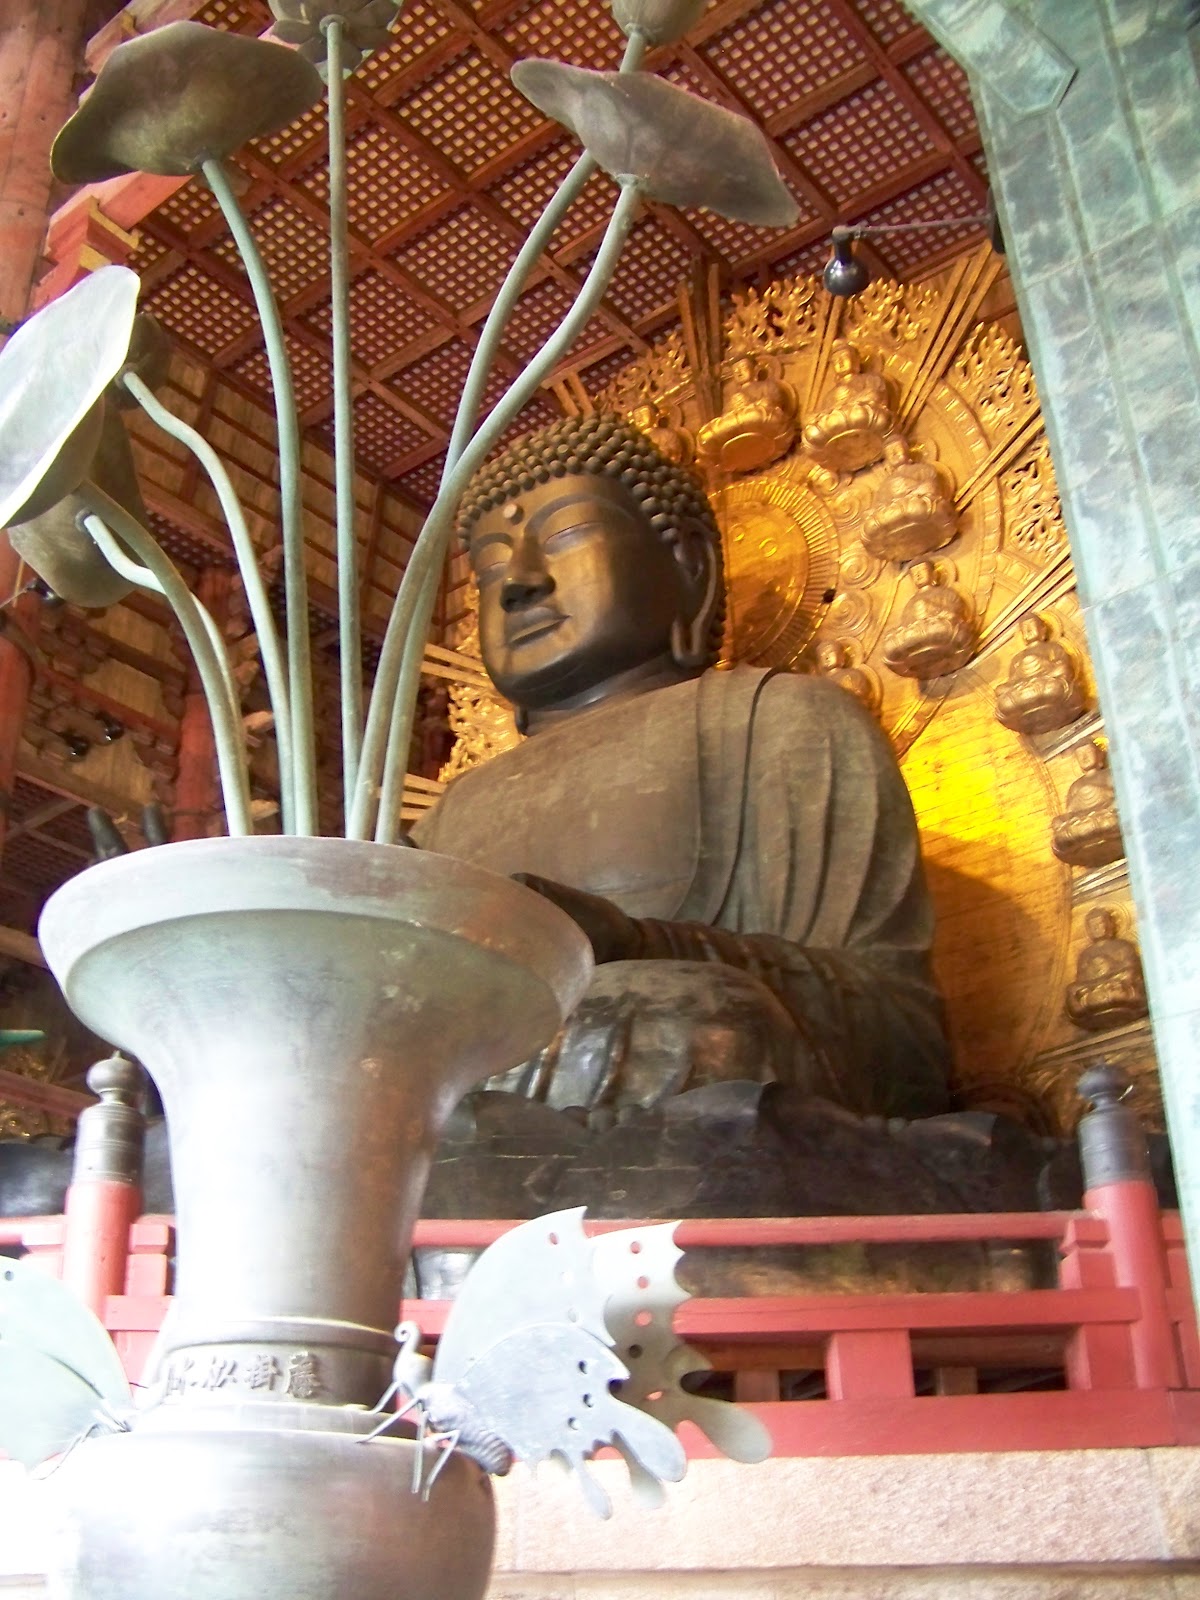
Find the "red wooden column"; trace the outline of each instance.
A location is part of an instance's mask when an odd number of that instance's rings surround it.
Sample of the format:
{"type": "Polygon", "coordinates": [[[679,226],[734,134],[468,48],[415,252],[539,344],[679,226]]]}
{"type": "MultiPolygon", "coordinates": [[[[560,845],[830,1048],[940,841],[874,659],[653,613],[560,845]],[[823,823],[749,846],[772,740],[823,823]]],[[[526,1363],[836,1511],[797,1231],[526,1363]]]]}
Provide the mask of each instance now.
{"type": "MultiPolygon", "coordinates": [[[[220,808],[215,743],[211,720],[198,673],[189,653],[187,682],[180,728],[179,756],[174,799],[172,837],[177,840],[207,837],[212,820],[220,808]]],[[[211,565],[203,570],[194,589],[197,599],[207,607],[218,627],[222,629],[227,618],[233,578],[229,569],[211,565]]]]}
{"type": "MultiPolygon", "coordinates": [[[[0,40],[0,337],[26,313],[46,234],[51,186],[49,155],[53,137],[74,108],[74,78],[82,58],[87,0],[4,0],[0,40]]],[[[32,672],[31,653],[26,643],[36,623],[39,602],[31,595],[0,612],[8,626],[0,638],[0,843],[6,826],[19,741],[25,719],[32,672]]],[[[19,582],[20,562],[4,537],[0,536],[0,603],[10,599],[19,582]]]]}
{"type": "MultiPolygon", "coordinates": [[[[3,846],[11,804],[20,741],[27,713],[41,600],[35,594],[24,594],[0,611],[0,851],[3,846]]],[[[4,535],[0,535],[0,604],[9,600],[25,577],[31,577],[4,535]]]]}
{"type": "Polygon", "coordinates": [[[49,153],[55,134],[74,108],[74,79],[82,61],[87,0],[5,0],[3,26],[0,30],[0,318],[12,324],[25,315],[46,232],[51,184],[49,153]]]}

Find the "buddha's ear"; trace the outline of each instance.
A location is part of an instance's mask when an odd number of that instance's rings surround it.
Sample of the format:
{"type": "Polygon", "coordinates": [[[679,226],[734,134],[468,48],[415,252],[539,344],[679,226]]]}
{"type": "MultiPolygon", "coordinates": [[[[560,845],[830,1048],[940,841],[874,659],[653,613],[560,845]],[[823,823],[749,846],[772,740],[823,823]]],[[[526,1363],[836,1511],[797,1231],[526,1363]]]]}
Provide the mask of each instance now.
{"type": "Polygon", "coordinates": [[[672,547],[674,558],[684,572],[687,601],[685,614],[675,618],[671,633],[671,653],[676,665],[687,670],[702,668],[709,664],[711,649],[711,628],[723,577],[713,542],[697,527],[688,524],[680,532],[672,547]]]}

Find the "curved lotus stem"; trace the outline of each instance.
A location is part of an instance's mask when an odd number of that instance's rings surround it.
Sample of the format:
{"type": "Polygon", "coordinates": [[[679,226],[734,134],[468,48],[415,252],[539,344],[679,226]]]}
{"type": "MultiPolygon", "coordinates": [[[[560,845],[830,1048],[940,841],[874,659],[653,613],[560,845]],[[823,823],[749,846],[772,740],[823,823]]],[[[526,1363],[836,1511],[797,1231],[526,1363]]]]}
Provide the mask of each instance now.
{"type": "Polygon", "coordinates": [[[139,557],[177,616],[195,660],[211,716],[229,835],[242,837],[253,832],[244,737],[224,644],[210,618],[191,594],[175,566],[156,541],[127,511],[90,481],[80,487],[79,494],[90,509],[83,522],[111,563],[137,583],[144,580],[132,574],[141,570],[131,563],[111,536],[113,532],[139,557]]]}
{"type": "Polygon", "coordinates": [[[345,94],[343,72],[344,22],[335,15],[323,23],[327,49],[328,116],[330,175],[330,249],[335,455],[336,554],[338,594],[342,748],[344,808],[348,814],[355,789],[363,723],[363,691],[355,529],[353,408],[350,363],[348,204],[344,126],[345,94]]]}
{"type": "MultiPolygon", "coordinates": [[[[168,598],[166,589],[150,569],[135,562],[128,556],[101,518],[93,513],[85,513],[81,519],[86,530],[113,569],[134,585],[168,598]]],[[[224,687],[226,699],[235,717],[240,717],[240,703],[236,684],[229,666],[223,638],[207,608],[193,595],[195,605],[214,655],[216,667],[224,687]]]]}
{"type": "Polygon", "coordinates": [[[315,756],[307,586],[303,536],[299,429],[290,369],[280,316],[266,269],[223,166],[217,161],[206,161],[201,169],[225,216],[247,271],[263,330],[274,393],[280,460],[281,521],[284,558],[293,774],[293,829],[298,835],[311,837],[317,830],[315,756]]]}
{"type": "Polygon", "coordinates": [[[125,373],[120,381],[158,426],[192,450],[209,476],[229,528],[261,653],[274,716],[279,755],[284,832],[291,831],[293,810],[291,720],[286,669],[268,596],[238,498],[221,459],[205,439],[158,400],[143,380],[133,373],[125,373]]]}
{"type": "MultiPolygon", "coordinates": [[[[506,275],[483,327],[465,381],[448,449],[440,486],[444,486],[473,430],[486,381],[506,324],[530,272],[548,247],[557,227],[598,166],[594,157],[584,150],[560,183],[506,275]]],[[[634,72],[639,68],[647,47],[646,35],[635,28],[628,39],[620,69],[621,74],[634,72]]]]}
{"type": "MultiPolygon", "coordinates": [[[[399,804],[412,721],[421,647],[429,622],[438,574],[453,525],[453,514],[462,489],[508,426],[587,323],[606,291],[642,200],[639,183],[630,179],[623,186],[594,262],[571,310],[487,417],[444,482],[411,555],[389,623],[372,698],[352,827],[366,829],[386,718],[391,722],[382,756],[386,774],[375,835],[377,842],[394,842],[398,830],[399,804]],[[401,668],[406,669],[404,685],[398,685],[401,668]]],[[[348,828],[348,837],[363,836],[348,828]]]]}
{"type": "MultiPolygon", "coordinates": [[[[505,326],[531,270],[544,253],[564,216],[598,167],[593,157],[585,151],[580,155],[551,197],[501,285],[480,335],[462,391],[439,488],[439,497],[444,493],[474,427],[483,392],[505,326]]],[[[384,656],[380,661],[371,703],[374,714],[378,698],[392,698],[411,729],[412,709],[419,682],[419,664],[440,578],[440,569],[432,563],[413,606],[413,618],[426,620],[418,626],[410,626],[397,672],[391,684],[383,675],[384,656]]],[[[370,824],[373,796],[370,789],[360,788],[347,815],[347,837],[365,837],[370,824]],[[362,833],[350,831],[356,825],[362,833]]],[[[399,817],[396,789],[398,780],[402,791],[402,774],[385,755],[385,790],[381,800],[382,815],[399,817]]],[[[640,29],[631,30],[619,72],[637,72],[647,48],[647,39],[640,29]]],[[[389,748],[410,736],[396,726],[394,713],[389,748]]],[[[373,741],[370,753],[372,765],[378,764],[379,754],[373,741]]]]}

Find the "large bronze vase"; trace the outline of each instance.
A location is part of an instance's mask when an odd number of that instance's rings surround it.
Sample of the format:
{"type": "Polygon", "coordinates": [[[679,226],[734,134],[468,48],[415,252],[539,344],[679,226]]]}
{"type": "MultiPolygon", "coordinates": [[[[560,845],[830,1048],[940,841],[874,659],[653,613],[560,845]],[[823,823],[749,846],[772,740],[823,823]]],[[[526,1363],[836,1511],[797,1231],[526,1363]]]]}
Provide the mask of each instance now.
{"type": "Polygon", "coordinates": [[[157,1082],[168,1115],[179,1245],[174,1299],[147,1378],[152,1387],[129,1432],[89,1440],[72,1451],[51,1482],[63,1512],[50,1591],[73,1600],[149,1600],[182,1593],[199,1600],[429,1600],[482,1595],[489,1572],[494,1518],[489,1483],[467,1460],[452,1461],[428,1503],[410,1492],[413,1444],[390,1438],[363,1445],[369,1407],[386,1386],[411,1231],[440,1129],[469,1086],[525,1058],[548,1040],[586,983],[591,959],[581,933],[553,906],[504,878],[430,853],[338,839],[262,838],[199,841],[133,853],[80,874],[49,901],[39,930],[47,959],[75,1013],[94,1031],[140,1059],[157,1082]]]}

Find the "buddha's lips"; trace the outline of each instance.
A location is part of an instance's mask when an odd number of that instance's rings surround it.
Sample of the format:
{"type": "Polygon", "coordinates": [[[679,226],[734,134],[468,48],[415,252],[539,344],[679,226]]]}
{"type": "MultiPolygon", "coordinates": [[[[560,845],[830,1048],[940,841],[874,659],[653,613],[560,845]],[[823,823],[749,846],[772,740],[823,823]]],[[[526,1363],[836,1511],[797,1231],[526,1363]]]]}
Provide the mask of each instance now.
{"type": "Polygon", "coordinates": [[[554,630],[567,618],[561,613],[542,608],[511,616],[505,623],[505,642],[509,645],[522,643],[554,630]]]}

